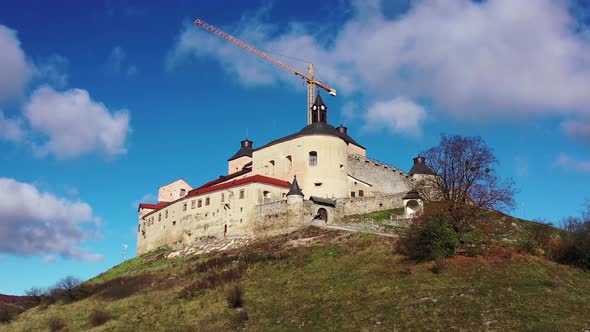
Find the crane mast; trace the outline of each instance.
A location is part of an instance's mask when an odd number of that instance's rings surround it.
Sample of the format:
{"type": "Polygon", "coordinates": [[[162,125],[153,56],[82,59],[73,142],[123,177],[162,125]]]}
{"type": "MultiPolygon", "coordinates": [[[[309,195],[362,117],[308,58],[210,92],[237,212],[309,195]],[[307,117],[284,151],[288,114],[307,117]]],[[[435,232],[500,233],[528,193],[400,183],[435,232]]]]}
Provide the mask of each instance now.
{"type": "Polygon", "coordinates": [[[305,80],[308,85],[307,112],[308,124],[311,124],[311,107],[314,101],[315,87],[316,86],[326,91],[332,96],[336,96],[336,90],[315,79],[314,77],[313,64],[309,63],[307,75],[301,72],[295,68],[277,59],[239,39],[215,27],[200,19],[196,19],[194,23],[201,28],[214,34],[248,51],[262,58],[275,65],[284,69],[305,80]]]}

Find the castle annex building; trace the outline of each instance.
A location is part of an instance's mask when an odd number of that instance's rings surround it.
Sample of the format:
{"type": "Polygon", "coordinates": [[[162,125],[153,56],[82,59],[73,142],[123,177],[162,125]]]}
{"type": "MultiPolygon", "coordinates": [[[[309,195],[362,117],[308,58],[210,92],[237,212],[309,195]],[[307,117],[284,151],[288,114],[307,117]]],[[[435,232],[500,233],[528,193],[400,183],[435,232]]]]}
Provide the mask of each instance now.
{"type": "Polygon", "coordinates": [[[421,210],[421,200],[414,188],[417,179],[433,174],[421,157],[414,158],[414,165],[409,173],[366,157],[366,148],[349,136],[345,126],[334,127],[328,123],[328,109],[318,93],[310,112],[311,123],[297,132],[257,147],[248,139],[242,141],[239,150],[228,159],[228,171],[226,175],[194,188],[182,178],[159,188],[157,204],[140,203],[138,211],[139,215],[137,253],[141,254],[162,246],[181,248],[206,238],[249,237],[300,227],[313,222],[329,223],[337,218],[349,215],[405,206],[407,214],[413,214],[421,210]]]}

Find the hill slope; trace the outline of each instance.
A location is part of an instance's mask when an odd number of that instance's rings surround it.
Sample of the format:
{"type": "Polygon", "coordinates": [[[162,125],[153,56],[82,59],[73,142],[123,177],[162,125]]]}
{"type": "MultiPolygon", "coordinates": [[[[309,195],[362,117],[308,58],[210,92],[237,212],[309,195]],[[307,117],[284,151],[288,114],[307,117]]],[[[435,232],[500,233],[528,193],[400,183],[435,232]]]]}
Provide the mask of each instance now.
{"type": "Polygon", "coordinates": [[[88,282],[92,295],[82,300],[68,304],[54,304],[46,308],[38,307],[23,313],[11,325],[0,325],[0,331],[47,330],[50,319],[61,318],[70,331],[93,329],[97,331],[217,331],[243,329],[258,331],[299,330],[486,330],[590,330],[590,272],[556,264],[536,257],[521,255],[501,248],[476,258],[458,257],[446,260],[444,271],[440,275],[432,272],[433,263],[414,264],[395,254],[392,238],[309,227],[293,233],[255,242],[241,248],[199,256],[191,256],[166,259],[166,252],[158,251],[126,262],[88,282]],[[224,293],[227,287],[238,282],[244,290],[244,310],[229,309],[224,293]],[[94,310],[101,310],[113,317],[103,325],[92,327],[89,315],[94,310]]]}

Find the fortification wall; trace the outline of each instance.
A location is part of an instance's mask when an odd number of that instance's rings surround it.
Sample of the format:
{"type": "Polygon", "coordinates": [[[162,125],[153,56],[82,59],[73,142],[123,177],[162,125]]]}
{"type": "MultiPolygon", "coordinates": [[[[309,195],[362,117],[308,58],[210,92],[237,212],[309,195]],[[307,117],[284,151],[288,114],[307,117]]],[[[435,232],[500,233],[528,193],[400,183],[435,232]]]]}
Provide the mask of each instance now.
{"type": "Polygon", "coordinates": [[[413,188],[413,179],[402,171],[394,167],[355,155],[349,155],[348,160],[348,173],[353,177],[372,185],[371,190],[374,195],[385,194],[406,193],[413,188]]]}
{"type": "Polygon", "coordinates": [[[336,200],[336,208],[335,213],[337,214],[337,218],[358,214],[363,214],[377,211],[403,207],[403,198],[406,193],[401,193],[366,197],[342,198],[336,200]]]}

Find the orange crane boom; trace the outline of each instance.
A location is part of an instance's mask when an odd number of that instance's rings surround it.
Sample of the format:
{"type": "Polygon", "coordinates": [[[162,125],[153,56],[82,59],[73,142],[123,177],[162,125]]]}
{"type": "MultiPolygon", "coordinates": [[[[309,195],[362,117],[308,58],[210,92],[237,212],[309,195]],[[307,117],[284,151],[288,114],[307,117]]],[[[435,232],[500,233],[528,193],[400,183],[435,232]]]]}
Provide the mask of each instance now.
{"type": "Polygon", "coordinates": [[[315,85],[323,89],[333,96],[336,96],[336,90],[319,81],[314,78],[313,68],[313,64],[310,63],[308,67],[308,73],[307,75],[277,59],[241,40],[215,27],[200,19],[196,19],[194,23],[201,28],[214,34],[266,60],[290,72],[306,81],[308,85],[308,103],[307,108],[308,120],[308,124],[311,124],[311,107],[314,101],[315,89],[315,85]]]}

